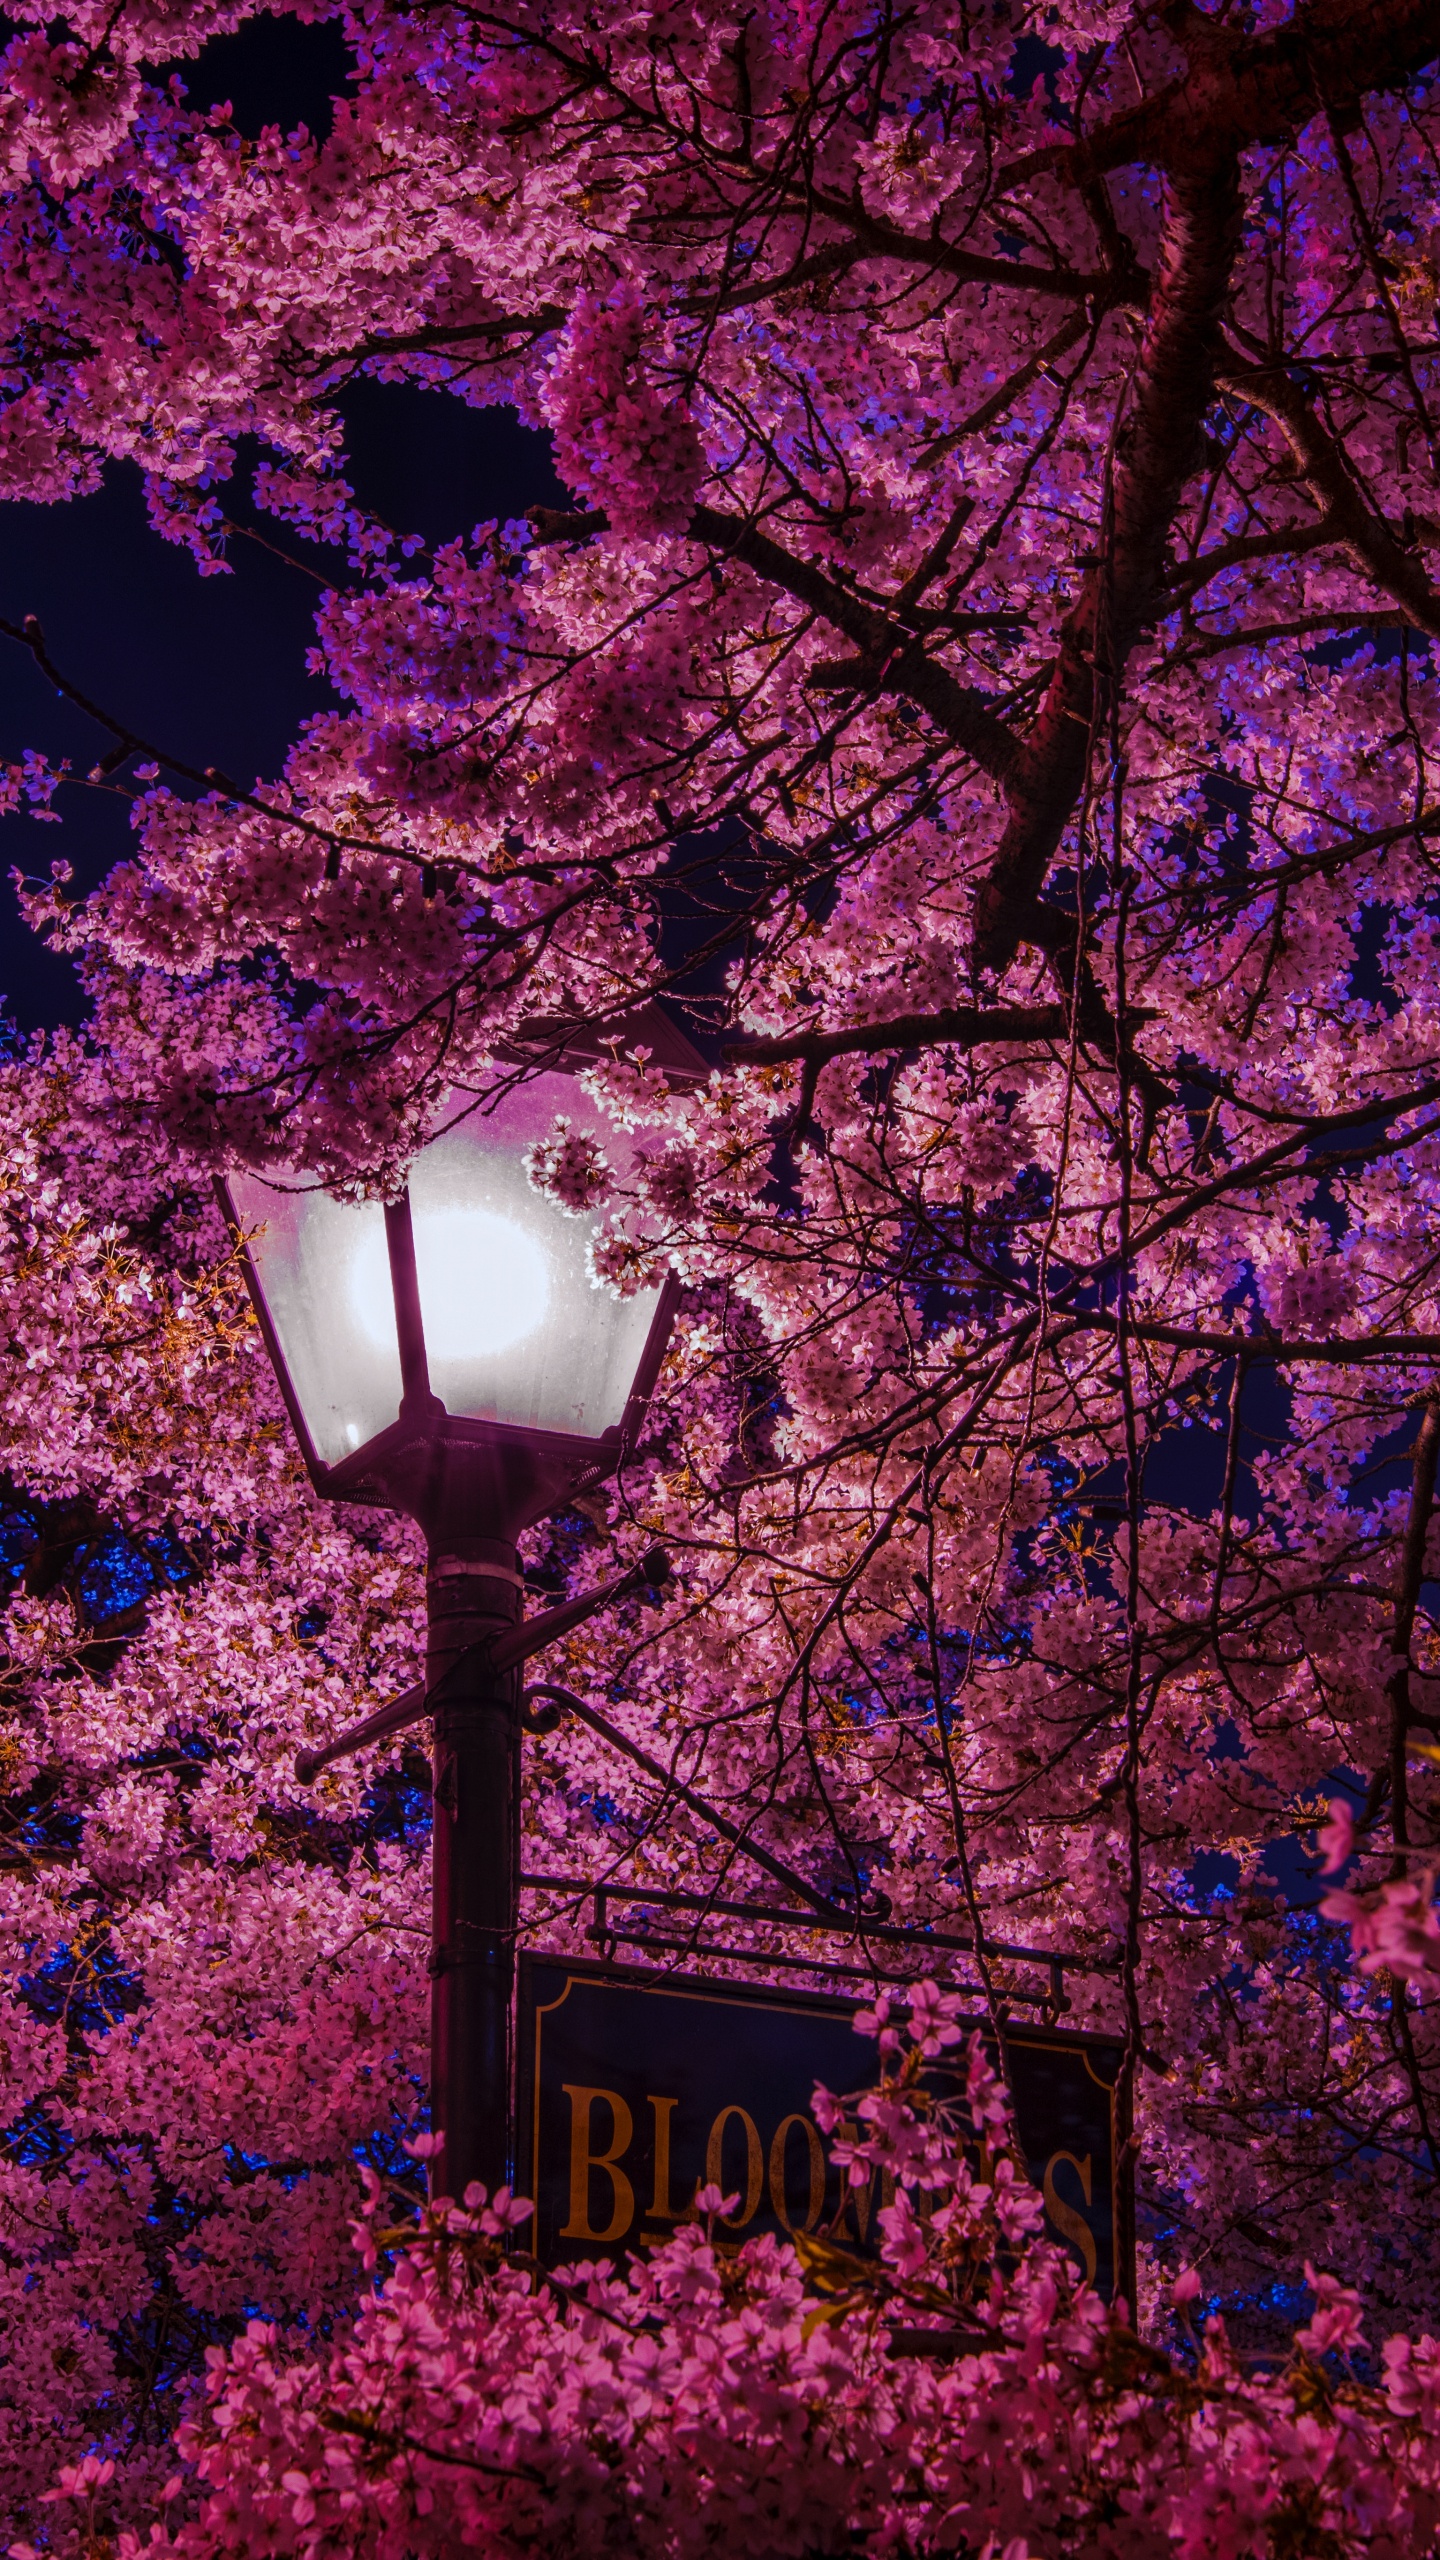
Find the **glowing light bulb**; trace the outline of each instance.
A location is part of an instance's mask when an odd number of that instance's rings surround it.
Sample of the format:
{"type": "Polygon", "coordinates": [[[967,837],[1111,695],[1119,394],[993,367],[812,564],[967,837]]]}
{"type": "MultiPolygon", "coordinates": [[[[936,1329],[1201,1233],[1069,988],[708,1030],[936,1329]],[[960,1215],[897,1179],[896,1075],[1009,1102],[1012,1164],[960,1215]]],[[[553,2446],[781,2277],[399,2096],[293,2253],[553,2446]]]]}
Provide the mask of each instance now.
{"type": "MultiPolygon", "coordinates": [[[[550,1276],[547,1258],[535,1238],[514,1222],[486,1210],[456,1207],[414,1216],[416,1261],[427,1350],[432,1363],[498,1354],[529,1335],[542,1320],[548,1307],[550,1276]]],[[[352,1262],[351,1299],[364,1332],[377,1346],[394,1343],[395,1325],[388,1251],[383,1231],[369,1235],[352,1262]]]]}

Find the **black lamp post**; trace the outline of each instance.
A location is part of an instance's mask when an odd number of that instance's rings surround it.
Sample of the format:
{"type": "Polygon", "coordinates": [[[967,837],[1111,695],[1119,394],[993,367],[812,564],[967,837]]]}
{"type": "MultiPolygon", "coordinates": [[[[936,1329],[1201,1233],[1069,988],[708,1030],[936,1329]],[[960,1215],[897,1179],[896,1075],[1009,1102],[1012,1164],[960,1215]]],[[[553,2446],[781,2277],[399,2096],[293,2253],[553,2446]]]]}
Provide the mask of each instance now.
{"type": "MultiPolygon", "coordinates": [[[[510,2177],[513,1988],[518,1910],[520,1771],[519,1663],[601,1605],[667,1571],[658,1551],[618,1581],[523,1625],[518,1534],[615,1468],[658,1373],[678,1294],[673,1281],[623,1301],[593,1287],[585,1263],[592,1222],[565,1214],[528,1184],[522,1157],[560,1113],[599,1139],[622,1179],[630,1146],[585,1096],[576,1075],[599,1051],[574,1036],[494,1106],[457,1120],[453,1104],[395,1205],[340,1203],[316,1188],[235,1171],[221,1187],[226,1212],[245,1236],[245,1274],[310,1476],[324,1496],[399,1509],[417,1519],[428,1542],[425,1684],[299,1764],[301,1775],[426,1713],[434,1718],[432,2122],[444,2135],[435,2191],[461,2198],[472,2178],[493,2189],[510,2177]]],[[[666,1018],[652,1009],[623,1027],[677,1081],[704,1075],[703,1063],[666,1018]]]]}

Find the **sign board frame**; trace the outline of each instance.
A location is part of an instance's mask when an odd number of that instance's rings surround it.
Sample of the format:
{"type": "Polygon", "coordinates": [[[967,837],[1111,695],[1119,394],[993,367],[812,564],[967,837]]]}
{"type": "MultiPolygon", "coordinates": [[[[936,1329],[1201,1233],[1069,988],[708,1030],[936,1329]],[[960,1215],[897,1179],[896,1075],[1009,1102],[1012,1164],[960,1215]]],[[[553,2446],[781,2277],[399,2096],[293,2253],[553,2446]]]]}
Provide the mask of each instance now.
{"type": "MultiPolygon", "coordinates": [[[[707,2168],[741,2198],[734,2238],[767,2228],[823,2227],[840,2202],[838,2173],[818,2169],[822,2145],[808,2113],[810,2087],[821,2077],[841,2095],[856,2094],[877,2071],[875,2048],[852,2031],[855,1999],[525,1949],[518,1964],[515,2187],[537,2205],[527,2238],[544,2264],[619,2255],[672,2229],[707,2168]],[[754,2024],[745,2076],[733,2033],[748,2018],[754,2024]],[[697,2148],[696,2127],[706,2115],[711,2123],[697,2148]]],[[[1135,2299],[1133,2165],[1119,2092],[1119,2039],[1010,2019],[1003,2030],[1003,2060],[1023,2150],[1045,2202],[1047,2228],[1106,2295],[1135,2299]],[[1096,2162],[1101,2123],[1108,2124],[1108,2143],[1096,2162]]],[[[841,2225],[848,2246],[867,2247],[869,2191],[854,2229],[841,2225]]],[[[990,2037],[987,2020],[966,2020],[990,2037]]]]}

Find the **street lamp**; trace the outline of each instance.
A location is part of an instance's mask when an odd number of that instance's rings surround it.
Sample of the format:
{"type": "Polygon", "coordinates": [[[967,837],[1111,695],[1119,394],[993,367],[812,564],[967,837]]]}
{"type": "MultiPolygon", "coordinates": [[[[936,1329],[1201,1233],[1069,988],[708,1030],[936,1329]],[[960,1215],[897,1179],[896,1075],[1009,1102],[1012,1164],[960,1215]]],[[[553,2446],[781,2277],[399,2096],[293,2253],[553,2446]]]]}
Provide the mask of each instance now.
{"type": "MultiPolygon", "coordinates": [[[[615,1468],[634,1431],[662,1359],[678,1293],[673,1278],[622,1301],[593,1285],[585,1259],[595,1220],[568,1215],[529,1184],[523,1157],[564,1112],[573,1130],[597,1138],[622,1181],[633,1159],[632,1143],[598,1112],[577,1079],[601,1049],[583,1033],[541,1045],[513,1062],[531,1069],[496,1101],[466,1112],[454,1097],[395,1204],[341,1202],[305,1181],[234,1170],[220,1187],[225,1212],[242,1237],[245,1275],[312,1482],[325,1497],[393,1508],[415,1517],[428,1541],[425,1684],[298,1764],[302,1776],[426,1713],[434,1718],[432,2121],[445,2137],[434,2186],[458,2198],[477,2177],[492,2191],[509,2177],[513,1986],[519,1891],[520,1663],[599,1606],[666,1573],[658,1550],[619,1580],[522,1626],[518,1534],[615,1468]]],[[[657,1008],[619,1026],[626,1048],[642,1042],[673,1082],[703,1078],[704,1062],[657,1008]]]]}

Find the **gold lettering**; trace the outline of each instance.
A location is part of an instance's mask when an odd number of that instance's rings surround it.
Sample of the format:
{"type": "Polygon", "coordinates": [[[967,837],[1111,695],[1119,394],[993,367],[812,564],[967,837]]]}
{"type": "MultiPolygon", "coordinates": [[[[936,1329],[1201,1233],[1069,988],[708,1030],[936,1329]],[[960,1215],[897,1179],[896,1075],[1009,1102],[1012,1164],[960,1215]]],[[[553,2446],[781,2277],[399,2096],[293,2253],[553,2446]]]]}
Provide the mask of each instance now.
{"type": "Polygon", "coordinates": [[[677,2219],[680,2211],[670,2201],[670,2120],[678,2101],[673,2098],[650,2095],[647,2100],[654,2113],[655,2125],[654,2171],[652,2200],[648,2209],[650,2215],[658,2218],[677,2219]]]}
{"type": "Polygon", "coordinates": [[[634,2192],[630,2180],[618,2164],[632,2140],[633,2121],[629,2107],[618,2093],[602,2088],[563,2084],[571,2103],[570,2214],[559,2236],[606,2244],[619,2240],[628,2229],[634,2213],[634,2192]],[[613,2201],[612,2217],[604,2229],[592,2229],[589,2218],[590,2174],[598,2170],[610,2178],[613,2201]],[[612,2112],[612,2139],[608,2151],[596,2152],[591,2149],[591,2112],[596,2099],[603,2100],[612,2112]]]}
{"type": "MultiPolygon", "coordinates": [[[[864,2186],[846,2186],[846,2203],[840,2211],[840,2222],[846,2219],[846,2213],[852,2206],[856,2216],[856,2240],[863,2240],[871,2225],[871,2206],[874,2202],[874,2179],[866,2179],[864,2186]]],[[[882,2168],[879,2172],[879,2203],[894,2204],[894,2168],[882,2168]]],[[[845,2127],[853,2135],[856,2127],[845,2127]]]]}
{"type": "Polygon", "coordinates": [[[1094,2284],[1098,2266],[1098,2250],[1094,2233],[1079,2211],[1065,2201],[1055,2189],[1054,2172],[1059,2163],[1067,2163],[1077,2172],[1086,2206],[1092,2202],[1092,2155],[1086,2154],[1083,2161],[1067,2150],[1058,2150],[1046,2164],[1043,2182],[1043,2197],[1047,2212],[1056,2229],[1080,2249],[1086,2281],[1094,2284]]]}
{"type": "Polygon", "coordinates": [[[809,2116],[791,2113],[780,2123],[771,2142],[769,2157],[769,2187],[773,2209],[783,2228],[793,2234],[795,2227],[788,2214],[786,2187],[786,2157],[789,2132],[796,2124],[804,2128],[808,2146],[809,2186],[809,2209],[802,2229],[808,2232],[816,2229],[824,2209],[826,2178],[826,2160],[817,2131],[809,2116]]]}
{"type": "Polygon", "coordinates": [[[743,2107],[732,2105],[722,2109],[712,2124],[706,2151],[706,2182],[723,2188],[723,2152],[725,2128],[731,2117],[738,2118],[744,2129],[747,2145],[747,2192],[743,2211],[722,2218],[731,2228],[741,2227],[753,2217],[760,2203],[764,2184],[764,2161],[759,2133],[753,2119],[743,2107]]]}

